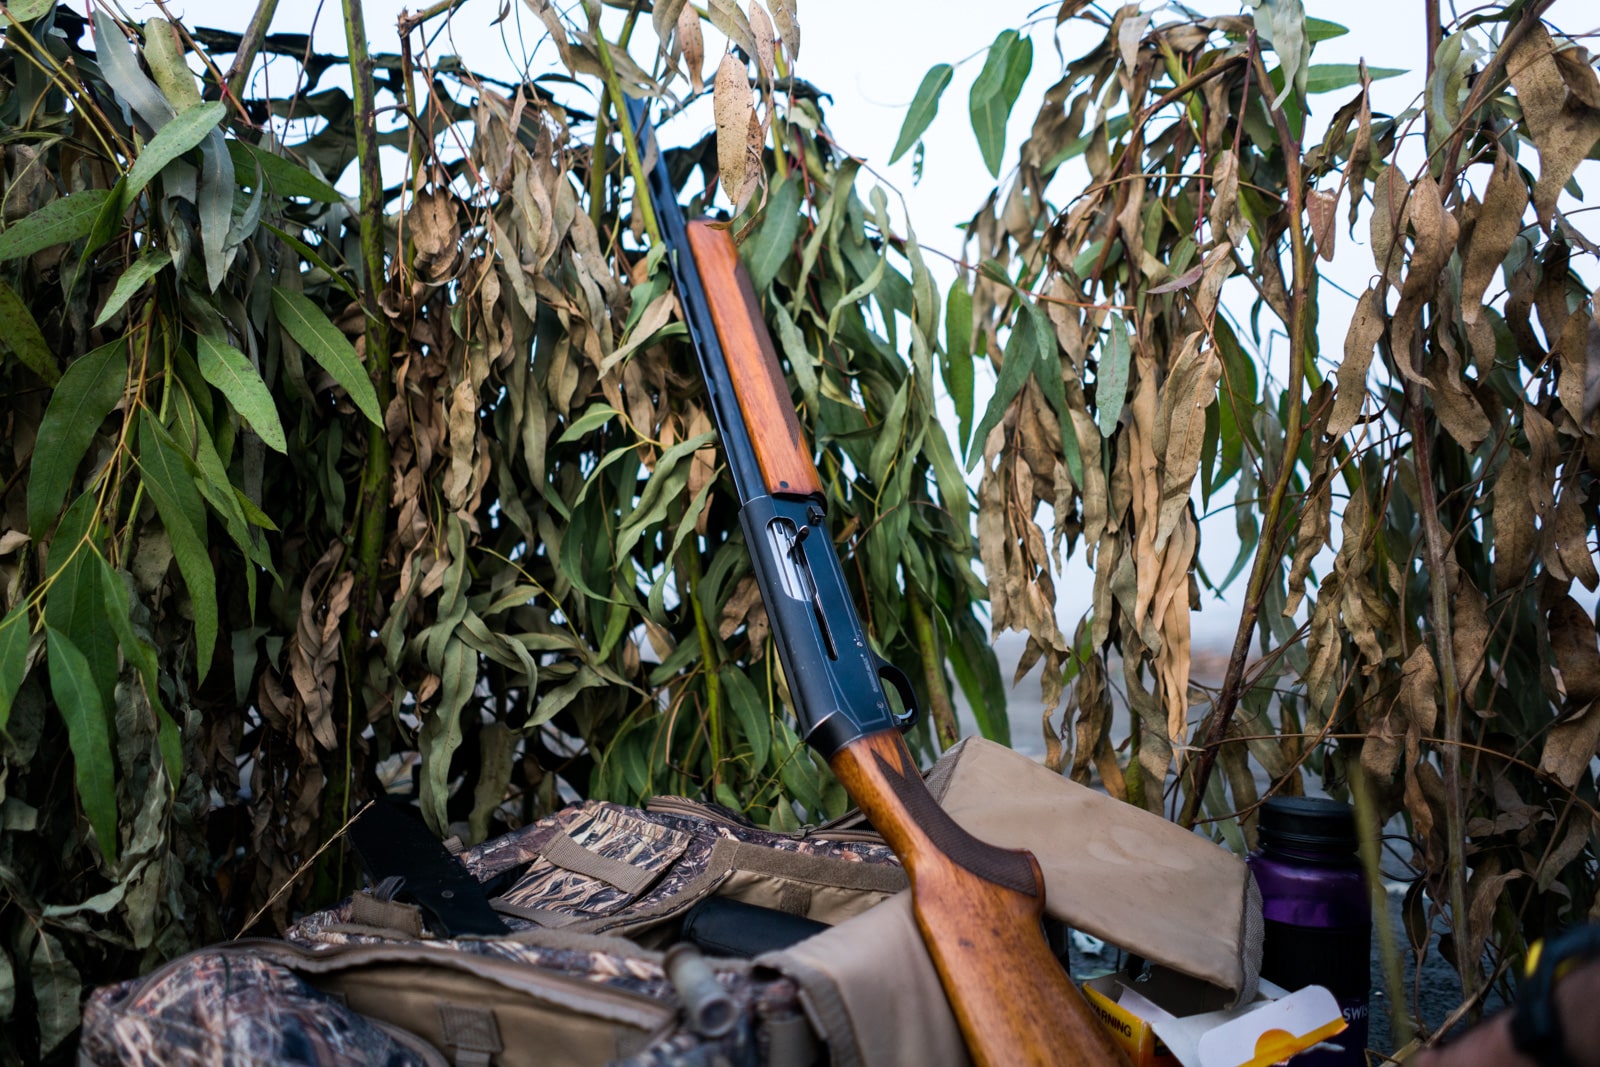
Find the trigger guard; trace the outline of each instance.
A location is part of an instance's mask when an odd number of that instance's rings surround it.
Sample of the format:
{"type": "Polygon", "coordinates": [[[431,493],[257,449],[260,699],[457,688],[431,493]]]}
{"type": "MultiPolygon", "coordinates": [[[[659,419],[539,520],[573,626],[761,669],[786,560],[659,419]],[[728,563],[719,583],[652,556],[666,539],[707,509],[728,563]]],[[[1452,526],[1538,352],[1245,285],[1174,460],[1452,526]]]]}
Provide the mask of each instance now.
{"type": "Polygon", "coordinates": [[[921,713],[911,681],[904,671],[888,661],[876,656],[878,678],[892,686],[900,697],[905,710],[897,715],[891,715],[895,726],[902,733],[908,732],[919,720],[921,713]]]}

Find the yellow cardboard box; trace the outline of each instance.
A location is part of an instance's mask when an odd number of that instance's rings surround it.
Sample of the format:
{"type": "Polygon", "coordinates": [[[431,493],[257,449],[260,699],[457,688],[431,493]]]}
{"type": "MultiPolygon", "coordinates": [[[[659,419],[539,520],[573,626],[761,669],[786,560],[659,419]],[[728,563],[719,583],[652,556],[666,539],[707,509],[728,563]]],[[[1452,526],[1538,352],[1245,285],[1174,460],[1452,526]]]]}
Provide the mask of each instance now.
{"type": "Polygon", "coordinates": [[[1291,994],[1264,980],[1255,1000],[1235,1007],[1225,1007],[1229,994],[1217,988],[1157,967],[1151,981],[1135,983],[1115,973],[1086,982],[1083,990],[1102,1021],[1127,1053],[1133,1067],[1268,1067],[1341,1033],[1347,1027],[1335,998],[1321,986],[1310,986],[1291,994]]]}

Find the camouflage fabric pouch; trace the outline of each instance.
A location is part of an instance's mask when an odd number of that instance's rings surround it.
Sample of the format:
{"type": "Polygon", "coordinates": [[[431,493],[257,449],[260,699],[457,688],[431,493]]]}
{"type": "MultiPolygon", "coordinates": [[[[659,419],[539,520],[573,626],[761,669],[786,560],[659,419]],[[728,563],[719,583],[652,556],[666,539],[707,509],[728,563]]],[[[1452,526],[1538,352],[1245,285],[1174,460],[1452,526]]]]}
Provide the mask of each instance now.
{"type": "Polygon", "coordinates": [[[663,797],[645,811],[599,802],[580,804],[457,856],[487,890],[512,932],[502,937],[437,937],[428,931],[419,910],[387,883],[293,924],[281,940],[241,940],[180,958],[144,978],[97,990],[86,1007],[80,1057],[85,1065],[305,1063],[323,1067],[464,1064],[516,1067],[808,1065],[826,1055],[801,1006],[801,991],[793,980],[772,969],[733,959],[709,960],[717,982],[738,1008],[732,1031],[709,1037],[689,1025],[658,948],[674,942],[682,915],[707,896],[722,895],[834,924],[861,913],[905,887],[904,872],[876,835],[845,823],[791,835],[760,831],[722,809],[663,797]]]}

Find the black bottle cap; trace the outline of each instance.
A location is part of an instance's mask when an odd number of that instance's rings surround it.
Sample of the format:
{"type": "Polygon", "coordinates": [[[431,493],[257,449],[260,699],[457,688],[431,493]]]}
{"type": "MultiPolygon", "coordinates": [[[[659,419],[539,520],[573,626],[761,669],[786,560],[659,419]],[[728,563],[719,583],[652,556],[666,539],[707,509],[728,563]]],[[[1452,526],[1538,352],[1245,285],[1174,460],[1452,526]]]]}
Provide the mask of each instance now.
{"type": "Polygon", "coordinates": [[[1352,854],[1357,851],[1358,843],[1353,810],[1348,804],[1328,798],[1275,796],[1266,800],[1262,807],[1259,822],[1260,839],[1263,846],[1269,849],[1322,854],[1352,854]]]}

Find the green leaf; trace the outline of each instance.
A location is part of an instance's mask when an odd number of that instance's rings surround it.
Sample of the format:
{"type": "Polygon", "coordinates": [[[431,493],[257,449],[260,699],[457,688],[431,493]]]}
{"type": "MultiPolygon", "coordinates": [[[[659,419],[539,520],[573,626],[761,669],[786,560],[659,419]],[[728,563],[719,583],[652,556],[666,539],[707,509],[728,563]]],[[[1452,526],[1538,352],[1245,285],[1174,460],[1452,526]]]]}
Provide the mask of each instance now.
{"type": "Polygon", "coordinates": [[[226,151],[223,134],[219,129],[209,130],[201,145],[201,163],[196,208],[199,219],[198,227],[204,254],[207,284],[213,292],[221,286],[229,259],[226,248],[234,206],[235,170],[231,155],[226,151]]]}
{"type": "Polygon", "coordinates": [[[1245,0],[1255,11],[1254,24],[1260,40],[1271,47],[1278,57],[1285,81],[1272,106],[1281,108],[1292,93],[1299,100],[1305,95],[1311,44],[1307,32],[1303,0],[1245,0]]]}
{"type": "Polygon", "coordinates": [[[308,244],[298,236],[267,221],[263,221],[262,225],[292,248],[313,267],[320,271],[354,301],[359,300],[359,295],[349,281],[308,244]]]}
{"type": "Polygon", "coordinates": [[[1052,410],[1057,414],[1064,461],[1074,484],[1084,485],[1084,475],[1082,453],[1066,398],[1058,345],[1054,329],[1047,315],[1035,304],[1025,301],[1021,306],[1023,314],[1015,328],[1032,330],[1035,336],[1035,345],[1039,360],[1036,379],[1052,410]]]}
{"type": "Polygon", "coordinates": [[[77,469],[98,430],[123,395],[127,377],[126,341],[120,338],[79,358],[69,366],[53,394],[41,421],[29,476],[27,503],[30,536],[40,541],[60,510],[77,469]]]}
{"type": "Polygon", "coordinates": [[[122,206],[129,206],[149,182],[174,159],[199,145],[226,115],[226,105],[220,101],[213,101],[184,111],[161,128],[138,155],[126,174],[121,196],[122,206]]]}
{"type": "Polygon", "coordinates": [[[117,638],[127,661],[136,668],[143,683],[147,699],[158,716],[158,741],[171,783],[175,786],[181,780],[182,762],[181,739],[178,727],[160,699],[158,664],[154,649],[135,634],[131,620],[130,600],[126,583],[121,573],[112,569],[109,563],[96,552],[94,559],[99,565],[105,616],[117,638]]]}
{"type": "Polygon", "coordinates": [[[974,366],[972,348],[972,297],[963,279],[959,276],[952,284],[947,296],[945,322],[947,358],[944,365],[944,381],[956,411],[958,420],[957,452],[966,453],[973,415],[974,366]]]}
{"type": "Polygon", "coordinates": [[[615,409],[604,403],[597,402],[585,410],[583,414],[568,427],[558,440],[558,443],[566,443],[586,436],[619,414],[615,409]]]}
{"type": "Polygon", "coordinates": [[[983,68],[973,85],[969,98],[971,123],[985,164],[991,175],[998,177],[1004,152],[1007,120],[1031,69],[1032,55],[1032,40],[1008,29],[999,34],[991,46],[983,68]]]}
{"type": "Polygon", "coordinates": [[[1102,344],[1095,390],[1097,411],[1096,420],[1103,437],[1109,438],[1117,427],[1126,398],[1131,358],[1131,345],[1127,328],[1120,314],[1112,313],[1109,320],[1107,340],[1102,344]]]}
{"type": "Polygon", "coordinates": [[[762,223],[756,233],[741,246],[740,251],[751,278],[752,286],[758,298],[767,291],[783,263],[794,258],[794,245],[800,226],[801,181],[792,175],[780,182],[773,191],[767,205],[762,223]]]}
{"type": "Polygon", "coordinates": [[[27,601],[23,598],[0,622],[0,732],[6,729],[15,696],[25,677],[27,652],[31,635],[27,601]]]}
{"type": "MultiPolygon", "coordinates": [[[[1331,92],[1358,84],[1360,80],[1360,66],[1355,64],[1313,64],[1308,69],[1306,81],[1306,93],[1311,94],[1331,92]]],[[[1367,67],[1368,74],[1373,81],[1396,77],[1408,73],[1405,69],[1393,68],[1367,67]]]]}
{"type": "Polygon", "coordinates": [[[103,8],[96,7],[93,14],[95,58],[106,81],[114,92],[118,102],[130,107],[153,129],[158,130],[174,119],[176,110],[142,69],[137,56],[116,20],[103,8]]]}
{"type": "Polygon", "coordinates": [[[106,304],[94,322],[95,327],[101,326],[119,311],[145,284],[171,262],[171,252],[151,247],[145,250],[119,277],[106,304]]]}
{"type": "Polygon", "coordinates": [[[744,672],[736,666],[731,664],[723,667],[720,673],[722,689],[739,723],[742,734],[752,749],[752,770],[757,773],[766,766],[771,747],[772,737],[771,716],[765,700],[744,672]]]}
{"type": "Polygon", "coordinates": [[[69,638],[52,627],[47,627],[47,655],[52,694],[68,729],[69,743],[73,754],[75,779],[78,795],[102,853],[108,863],[115,863],[118,845],[114,769],[106,708],[84,655],[69,638]]]}
{"type": "MultiPolygon", "coordinates": [[[[1030,323],[1017,323],[1012,329],[1005,346],[1003,362],[994,393],[968,447],[968,471],[972,470],[983,451],[985,441],[990,433],[1001,421],[1007,408],[1039,365],[1038,334],[1030,323]]],[[[1033,305],[1024,303],[1023,307],[1028,308],[1033,305]]]]}
{"type": "Polygon", "coordinates": [[[23,363],[48,384],[55,385],[60,378],[55,356],[22,298],[8,285],[0,280],[0,339],[23,363]]]}
{"type": "Polygon", "coordinates": [[[196,628],[197,679],[203,679],[208,671],[218,631],[218,611],[214,571],[205,543],[205,510],[197,485],[197,475],[147,409],[141,413],[138,462],[147,491],[161,519],[190,596],[196,628]]]}
{"type": "Polygon", "coordinates": [[[51,546],[49,596],[45,599],[44,621],[47,626],[67,636],[83,656],[105,704],[109,706],[113,698],[119,668],[116,637],[105,626],[105,594],[101,585],[96,542],[99,531],[95,519],[96,498],[93,493],[84,493],[74,503],[59,527],[51,546]]]}
{"type": "Polygon", "coordinates": [[[8,260],[27,256],[51,246],[76,240],[86,236],[93,227],[96,218],[110,195],[107,189],[92,189],[54,200],[7,227],[0,235],[0,260],[8,260]]]}
{"type": "Polygon", "coordinates": [[[198,366],[205,379],[225,396],[233,407],[261,437],[264,442],[278,452],[287,454],[287,444],[283,428],[271,394],[261,377],[245,355],[218,336],[200,333],[197,337],[198,366]]]}
{"type": "Polygon", "coordinates": [[[238,171],[251,174],[258,165],[271,192],[280,197],[300,197],[323,203],[339,203],[343,198],[333,186],[296,163],[270,151],[249,145],[239,140],[229,139],[227,146],[238,171]]]}
{"type": "Polygon", "coordinates": [[[953,79],[953,67],[945,62],[934,66],[927,71],[914,97],[889,160],[892,165],[919,140],[937,113],[940,97],[953,79]]]}
{"type": "Polygon", "coordinates": [[[1305,34],[1308,41],[1314,45],[1322,41],[1343,36],[1350,32],[1348,28],[1340,24],[1317,18],[1308,17],[1305,21],[1305,34]]]}
{"type": "Polygon", "coordinates": [[[1007,697],[990,636],[970,612],[959,612],[951,619],[952,637],[948,649],[953,672],[972,709],[980,731],[984,737],[1002,744],[1010,745],[1009,719],[1006,713],[1007,697]]]}
{"type": "Polygon", "coordinates": [[[0,26],[7,26],[12,24],[13,20],[17,23],[28,23],[40,17],[49,11],[55,6],[56,0],[18,0],[6,6],[10,14],[10,19],[0,15],[0,26]]]}
{"type": "Polygon", "coordinates": [[[343,387],[357,407],[373,424],[381,427],[383,423],[375,390],[356,352],[344,335],[311,300],[303,294],[274,286],[272,292],[274,310],[279,322],[297,343],[343,387]]]}

